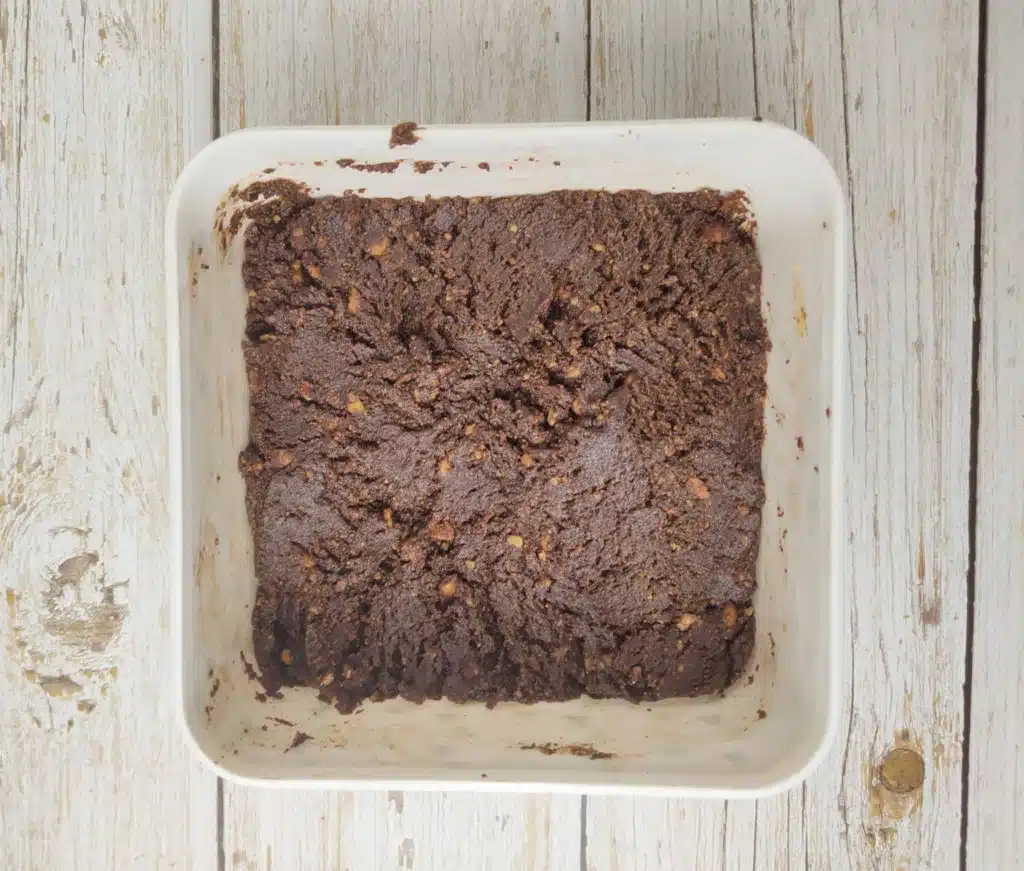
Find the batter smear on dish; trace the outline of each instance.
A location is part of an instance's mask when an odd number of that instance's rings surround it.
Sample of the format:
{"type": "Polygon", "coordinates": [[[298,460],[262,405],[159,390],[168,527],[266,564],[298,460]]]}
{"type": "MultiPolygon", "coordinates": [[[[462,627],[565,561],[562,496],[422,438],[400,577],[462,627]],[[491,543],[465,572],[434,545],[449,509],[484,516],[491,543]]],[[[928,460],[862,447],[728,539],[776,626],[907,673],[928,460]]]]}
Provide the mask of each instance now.
{"type": "Polygon", "coordinates": [[[253,615],[254,648],[268,689],[309,684],[346,713],[367,699],[518,701],[563,700],[586,695],[641,701],[722,691],[740,674],[753,647],[752,606],[763,494],[761,467],[767,336],[761,312],[761,271],[742,196],[722,193],[564,192],[496,199],[375,200],[353,196],[313,199],[297,189],[256,212],[246,237],[244,276],[249,298],[245,355],[251,399],[250,443],[241,456],[259,587],[253,615]]]}

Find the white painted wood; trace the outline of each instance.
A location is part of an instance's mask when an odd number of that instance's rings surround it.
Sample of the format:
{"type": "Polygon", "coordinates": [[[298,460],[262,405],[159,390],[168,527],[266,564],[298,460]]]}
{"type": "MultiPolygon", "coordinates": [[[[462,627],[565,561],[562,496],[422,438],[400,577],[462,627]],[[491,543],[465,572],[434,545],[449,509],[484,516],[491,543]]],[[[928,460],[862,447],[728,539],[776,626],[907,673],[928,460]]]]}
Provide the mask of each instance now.
{"type": "MultiPolygon", "coordinates": [[[[841,21],[850,189],[854,223],[856,287],[848,308],[851,402],[847,432],[849,546],[845,565],[851,585],[851,697],[836,751],[807,789],[802,817],[811,868],[836,868],[833,856],[842,855],[848,867],[958,869],[960,844],[968,522],[977,69],[978,3],[944,5],[843,4],[841,21]],[[884,787],[878,769],[888,752],[907,744],[924,759],[924,787],[905,800],[884,787]]],[[[825,132],[828,117],[816,106],[816,125],[825,132]]],[[[808,53],[827,39],[804,36],[808,53]]]]}
{"type": "Polygon", "coordinates": [[[971,705],[967,860],[969,868],[1020,868],[1024,847],[1024,662],[1019,628],[1024,625],[1024,497],[1024,177],[1024,165],[1019,144],[1024,138],[1021,84],[1024,80],[1024,8],[1010,3],[989,3],[984,195],[982,214],[982,266],[979,430],[976,541],[976,597],[971,705]]]}
{"type": "Polygon", "coordinates": [[[225,867],[256,871],[268,871],[273,868],[354,871],[362,869],[439,869],[479,869],[483,871],[578,871],[581,838],[579,799],[552,800],[542,796],[508,796],[461,794],[284,792],[263,790],[231,791],[225,810],[225,867]]]}
{"type": "Polygon", "coordinates": [[[589,871],[658,871],[671,868],[675,871],[718,871],[724,867],[727,836],[726,801],[684,802],[647,798],[629,798],[609,799],[595,797],[588,799],[586,867],[589,871]]]}
{"type": "Polygon", "coordinates": [[[129,1],[65,4],[16,0],[0,6],[0,588],[0,785],[0,864],[9,869],[215,868],[215,779],[189,754],[176,722],[170,653],[165,398],[165,337],[162,228],[165,197],[184,161],[209,135],[209,4],[129,1]]]}
{"type": "Polygon", "coordinates": [[[595,120],[626,120],[637,118],[752,116],[755,109],[750,10],[747,4],[721,0],[697,3],[668,0],[591,0],[591,80],[592,116],[595,120]]]}
{"type": "MultiPolygon", "coordinates": [[[[399,2],[280,3],[275,0],[221,0],[221,128],[224,133],[243,125],[369,123],[579,119],[585,118],[585,7],[570,0],[489,3],[403,0],[399,2]]],[[[580,841],[580,798],[427,794],[353,795],[269,793],[224,783],[224,850],[227,868],[381,869],[579,869],[580,841]]]]}
{"type": "Polygon", "coordinates": [[[366,0],[283,3],[267,0],[221,0],[221,86],[220,105],[222,133],[239,127],[278,124],[326,124],[395,123],[406,119],[426,123],[528,120],[582,120],[585,116],[585,10],[583,4],[569,0],[502,0],[483,4],[469,0],[404,0],[381,2],[366,0]]]}
{"type": "MultiPolygon", "coordinates": [[[[955,868],[959,863],[966,598],[975,114],[978,13],[976,1],[932,6],[815,4],[807,0],[756,0],[752,8],[759,113],[815,138],[848,183],[854,212],[857,281],[849,300],[849,388],[846,430],[848,541],[845,565],[851,591],[850,690],[836,747],[815,777],[801,789],[750,808],[732,801],[720,809],[688,802],[592,801],[588,815],[588,868],[658,867],[667,843],[673,844],[673,868],[955,868]],[[897,746],[921,753],[925,766],[924,786],[903,799],[880,784],[880,763],[897,746]]],[[[708,71],[740,68],[716,57],[732,58],[739,11],[649,1],[624,11],[616,0],[594,2],[595,117],[726,112],[750,115],[753,85],[739,71],[725,98],[709,99],[708,71]],[[619,74],[601,76],[602,63],[619,74]]]]}

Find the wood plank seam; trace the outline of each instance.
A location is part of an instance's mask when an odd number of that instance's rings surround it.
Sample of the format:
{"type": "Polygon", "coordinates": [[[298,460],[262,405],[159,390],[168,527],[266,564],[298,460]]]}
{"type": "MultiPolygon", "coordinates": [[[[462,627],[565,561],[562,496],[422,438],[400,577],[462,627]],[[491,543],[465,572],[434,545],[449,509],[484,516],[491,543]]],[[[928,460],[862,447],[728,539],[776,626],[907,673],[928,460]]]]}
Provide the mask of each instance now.
{"type": "MultiPolygon", "coordinates": [[[[220,0],[210,0],[211,8],[211,104],[210,108],[212,121],[211,126],[211,141],[219,139],[221,134],[220,98],[221,94],[220,72],[221,50],[220,25],[220,0]]],[[[216,849],[217,871],[226,871],[224,792],[224,780],[218,773],[216,784],[216,849]]]]}
{"type": "MultiPolygon", "coordinates": [[[[844,0],[837,0],[838,30],[840,49],[841,90],[843,105],[843,129],[845,160],[847,203],[850,215],[850,248],[852,268],[851,287],[854,298],[855,321],[853,335],[849,332],[851,324],[847,324],[848,342],[852,346],[855,336],[862,335],[859,295],[861,276],[858,266],[856,239],[857,227],[855,199],[852,195],[853,179],[850,127],[850,105],[844,15],[844,0]]],[[[849,690],[849,714],[846,726],[846,739],[842,755],[838,808],[844,829],[844,837],[848,850],[851,839],[849,814],[845,799],[850,751],[853,735],[856,681],[851,678],[849,690]]],[[[856,600],[850,595],[850,614],[851,628],[849,641],[850,675],[856,675],[856,600]]],[[[848,365],[849,395],[855,396],[853,365],[848,365]]],[[[868,355],[866,330],[863,334],[865,345],[865,359],[868,355]]]]}
{"type": "Polygon", "coordinates": [[[592,40],[592,0],[585,0],[584,31],[584,45],[585,57],[584,61],[585,81],[585,120],[589,122],[592,118],[592,54],[591,50],[592,40]]]}
{"type": "MultiPolygon", "coordinates": [[[[583,794],[580,799],[580,818],[581,824],[579,865],[580,871],[587,871],[587,844],[588,840],[587,827],[587,795],[583,794]]],[[[588,12],[589,10],[589,1],[588,3],[588,12]]]]}
{"type": "Polygon", "coordinates": [[[965,665],[963,691],[964,701],[963,717],[961,815],[959,864],[961,871],[967,871],[968,853],[972,695],[974,672],[974,648],[976,596],[976,572],[978,529],[978,476],[981,404],[980,385],[982,326],[982,293],[984,270],[982,241],[984,213],[988,27],[988,0],[979,0],[978,67],[976,127],[976,161],[973,268],[973,305],[968,490],[968,544],[966,587],[965,665]]]}
{"type": "MultiPolygon", "coordinates": [[[[26,280],[26,270],[21,249],[22,231],[22,163],[24,130],[27,121],[29,97],[28,90],[30,54],[28,50],[32,15],[32,0],[27,0],[25,14],[24,35],[24,55],[21,84],[22,90],[19,112],[20,122],[17,128],[15,158],[15,238],[14,256],[15,285],[11,319],[11,347],[18,347],[18,330],[20,319],[20,311],[24,304],[24,296],[26,280]]],[[[11,360],[10,407],[13,412],[17,377],[18,354],[14,353],[11,360]]]]}
{"type": "Polygon", "coordinates": [[[750,0],[749,6],[751,39],[751,53],[754,111],[754,116],[757,121],[761,119],[759,86],[757,71],[757,44],[755,0],[750,0]]]}
{"type": "Polygon", "coordinates": [[[221,88],[220,83],[220,62],[221,50],[220,27],[220,0],[210,0],[211,4],[211,73],[212,77],[211,100],[212,126],[212,139],[217,139],[221,136],[220,105],[221,88]]]}

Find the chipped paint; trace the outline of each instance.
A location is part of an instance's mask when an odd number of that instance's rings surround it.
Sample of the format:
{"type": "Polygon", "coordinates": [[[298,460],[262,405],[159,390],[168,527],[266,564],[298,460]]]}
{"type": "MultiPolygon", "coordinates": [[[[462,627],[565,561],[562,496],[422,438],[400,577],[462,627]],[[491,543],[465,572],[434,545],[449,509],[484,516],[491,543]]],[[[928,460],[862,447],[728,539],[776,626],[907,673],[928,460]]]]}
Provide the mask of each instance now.
{"type": "Polygon", "coordinates": [[[39,676],[38,683],[42,690],[49,696],[53,698],[64,699],[70,698],[83,690],[83,686],[73,679],[65,675],[57,675],[59,676],[47,677],[39,676]]]}
{"type": "Polygon", "coordinates": [[[415,842],[410,838],[404,838],[399,846],[397,859],[399,867],[409,871],[414,867],[415,855],[415,842]]]}
{"type": "Polygon", "coordinates": [[[942,612],[942,599],[937,574],[932,580],[930,591],[925,583],[927,573],[923,527],[920,532],[916,568],[918,608],[922,625],[926,627],[935,627],[941,622],[942,612]]]}
{"type": "Polygon", "coordinates": [[[115,585],[106,585],[98,554],[88,551],[67,558],[59,564],[52,576],[42,599],[44,613],[41,620],[42,629],[72,649],[99,652],[105,650],[120,633],[127,613],[127,605],[115,601],[115,585]]]}
{"type": "Polygon", "coordinates": [[[23,698],[27,718],[36,717],[46,730],[62,728],[67,716],[57,714],[56,705],[68,703],[72,714],[83,693],[91,699],[102,698],[115,673],[112,660],[129,610],[123,591],[126,581],[110,582],[101,556],[104,547],[89,547],[94,530],[87,516],[68,518],[65,509],[55,516],[47,516],[54,506],[54,487],[57,481],[74,480],[80,484],[96,474],[76,451],[45,452],[46,460],[33,459],[23,444],[14,451],[14,461],[0,476],[0,546],[18,558],[18,587],[5,587],[6,620],[1,641],[6,656],[31,690],[23,698]],[[41,535],[45,546],[25,549],[26,536],[41,535]]]}

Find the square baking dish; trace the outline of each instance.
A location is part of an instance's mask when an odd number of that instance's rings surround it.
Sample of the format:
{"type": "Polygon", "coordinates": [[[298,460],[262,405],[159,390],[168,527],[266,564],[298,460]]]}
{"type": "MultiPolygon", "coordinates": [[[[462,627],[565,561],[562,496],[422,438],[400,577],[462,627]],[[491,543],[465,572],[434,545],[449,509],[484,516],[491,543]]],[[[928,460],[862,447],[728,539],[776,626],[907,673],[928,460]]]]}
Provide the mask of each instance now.
{"type": "Polygon", "coordinates": [[[838,179],[825,158],[810,142],[780,126],[744,120],[422,127],[415,145],[389,148],[390,127],[285,128],[242,131],[213,142],[187,165],[171,194],[166,227],[171,505],[177,681],[185,730],[197,750],[225,777],[252,783],[306,786],[634,792],[707,797],[753,797],[788,788],[807,776],[826,751],[838,717],[840,680],[842,507],[840,429],[847,239],[845,208],[838,179]],[[356,191],[364,197],[493,196],[575,189],[682,191],[704,187],[746,191],[754,219],[764,279],[764,313],[773,347],[768,358],[765,442],[762,463],[766,491],[756,592],[757,640],[749,670],[722,698],[680,699],[637,705],[625,701],[584,699],[535,705],[380,702],[347,716],[318,700],[313,689],[284,689],[282,699],[267,698],[254,678],[250,617],[257,585],[238,454],[248,441],[248,392],[242,349],[246,296],[241,277],[244,232],[228,233],[235,193],[251,181],[282,177],[304,182],[319,196],[356,191]],[[393,172],[367,172],[364,165],[400,161],[393,172]],[[550,745],[550,756],[526,745],[550,745]]]}

